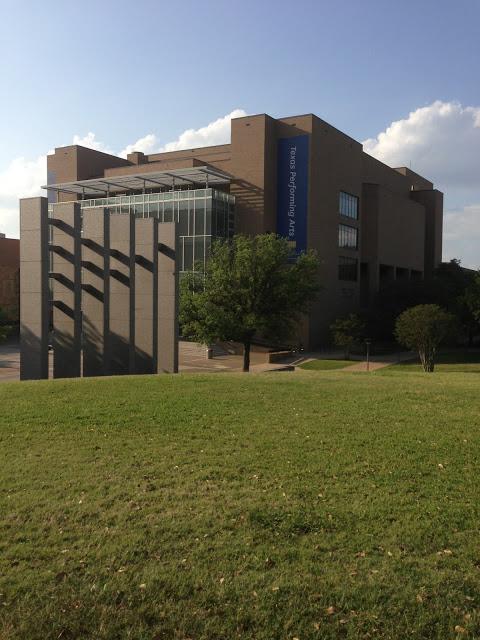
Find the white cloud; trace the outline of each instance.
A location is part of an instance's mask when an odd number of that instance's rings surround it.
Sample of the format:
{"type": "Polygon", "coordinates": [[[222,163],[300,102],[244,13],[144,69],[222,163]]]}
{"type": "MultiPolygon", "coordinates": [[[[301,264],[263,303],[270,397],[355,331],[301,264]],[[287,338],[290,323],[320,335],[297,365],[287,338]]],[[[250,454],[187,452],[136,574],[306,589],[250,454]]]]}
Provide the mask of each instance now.
{"type": "MultiPolygon", "coordinates": [[[[42,155],[35,160],[29,160],[22,157],[12,160],[6,169],[0,173],[0,231],[11,237],[19,237],[18,204],[18,198],[45,195],[39,187],[46,182],[46,155],[42,155]]],[[[126,146],[118,155],[123,158],[133,151],[141,151],[147,154],[167,150],[173,150],[227,143],[230,141],[230,122],[232,118],[245,116],[246,112],[240,109],[236,109],[230,113],[198,129],[187,129],[175,140],[166,144],[162,147],[159,143],[156,134],[149,133],[132,144],[126,146]]],[[[72,143],[107,153],[116,154],[106,144],[98,140],[95,133],[89,132],[83,136],[74,134],[72,143]]]]}
{"type": "Polygon", "coordinates": [[[119,154],[120,157],[126,158],[129,153],[136,151],[146,153],[144,154],[154,153],[158,146],[157,138],[155,134],[148,134],[138,140],[134,143],[126,146],[119,154]]]}
{"type": "Polygon", "coordinates": [[[456,102],[436,101],[430,105],[411,112],[407,118],[393,122],[389,127],[375,138],[368,139],[363,142],[365,151],[391,166],[410,166],[415,171],[432,180],[439,188],[447,193],[453,189],[457,195],[462,191],[479,190],[480,144],[480,107],[464,107],[456,102]]]}
{"type": "Polygon", "coordinates": [[[32,161],[21,157],[13,160],[4,172],[0,173],[0,198],[11,198],[28,197],[37,195],[40,185],[45,181],[46,173],[46,155],[43,155],[32,161]]]}
{"type": "Polygon", "coordinates": [[[77,134],[74,134],[72,144],[81,146],[89,148],[106,153],[115,154],[115,152],[110,149],[102,142],[96,139],[96,134],[92,132],[88,132],[85,136],[82,137],[77,134]]]}
{"type": "Polygon", "coordinates": [[[129,145],[118,154],[122,157],[126,157],[130,153],[134,151],[141,151],[148,154],[209,146],[225,144],[230,142],[230,133],[231,129],[230,124],[232,119],[248,115],[243,109],[235,109],[230,113],[214,121],[203,127],[196,129],[187,129],[175,140],[160,146],[157,136],[152,133],[146,135],[138,140],[134,143],[129,145]]]}
{"type": "MultiPolygon", "coordinates": [[[[411,112],[407,118],[394,122],[384,131],[363,143],[366,151],[392,166],[411,165],[412,169],[431,179],[445,193],[444,258],[459,257],[465,266],[480,267],[480,203],[480,184],[480,107],[462,107],[459,103],[436,101],[430,105],[411,112]]],[[[46,156],[40,156],[35,160],[15,158],[0,175],[0,231],[12,237],[18,237],[18,198],[41,195],[40,185],[46,182],[46,156]]],[[[152,153],[228,143],[230,139],[230,122],[232,118],[245,116],[246,112],[240,109],[235,110],[199,129],[187,129],[174,140],[161,146],[155,134],[149,133],[126,147],[118,154],[122,157],[133,151],[152,153]]],[[[92,131],[83,136],[77,135],[73,136],[73,144],[78,144],[109,153],[113,153],[92,131]]]]}
{"type": "Polygon", "coordinates": [[[6,233],[8,237],[19,237],[18,200],[20,198],[37,196],[42,194],[40,187],[46,180],[46,155],[42,155],[35,160],[28,160],[22,157],[12,160],[6,170],[0,173],[0,232],[6,233]]]}
{"type": "Polygon", "coordinates": [[[0,208],[0,233],[4,233],[7,237],[12,238],[19,238],[19,216],[18,209],[12,209],[2,206],[0,208]]]}
{"type": "Polygon", "coordinates": [[[450,260],[453,258],[460,258],[463,266],[476,269],[480,268],[480,203],[466,206],[459,210],[446,211],[444,217],[444,260],[450,260]]]}
{"type": "Polygon", "coordinates": [[[364,141],[364,150],[390,166],[407,166],[434,182],[436,187],[445,192],[444,239],[444,259],[459,258],[465,266],[480,268],[480,204],[480,175],[480,107],[469,106],[464,107],[457,102],[436,101],[430,105],[411,112],[407,118],[394,122],[376,137],[364,141]]]}
{"type": "Polygon", "coordinates": [[[247,115],[245,111],[241,109],[235,109],[234,111],[210,123],[206,126],[198,129],[187,129],[174,141],[168,143],[161,147],[159,151],[171,151],[215,145],[224,144],[230,142],[230,123],[233,118],[243,117],[247,115]]]}

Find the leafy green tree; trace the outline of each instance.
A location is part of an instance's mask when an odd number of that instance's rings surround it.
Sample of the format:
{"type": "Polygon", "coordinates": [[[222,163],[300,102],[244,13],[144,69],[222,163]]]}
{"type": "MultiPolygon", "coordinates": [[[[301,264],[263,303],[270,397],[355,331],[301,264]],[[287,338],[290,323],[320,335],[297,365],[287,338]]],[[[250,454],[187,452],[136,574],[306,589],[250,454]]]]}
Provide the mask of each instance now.
{"type": "Polygon", "coordinates": [[[0,343],[4,341],[6,339],[10,332],[11,328],[8,324],[7,322],[7,318],[5,313],[0,307],[0,343]]]}
{"type": "Polygon", "coordinates": [[[455,315],[458,319],[462,333],[471,345],[474,336],[478,331],[478,326],[466,301],[466,293],[474,280],[475,272],[462,267],[458,258],[441,264],[435,270],[433,276],[425,280],[397,280],[383,286],[378,293],[374,301],[370,314],[368,331],[378,339],[390,340],[394,331],[396,318],[407,309],[420,304],[436,304],[455,315]]]}
{"type": "Polygon", "coordinates": [[[291,262],[291,251],[286,240],[273,234],[264,234],[252,238],[238,234],[229,242],[218,242],[214,244],[204,273],[192,273],[184,275],[181,285],[180,310],[180,322],[184,336],[206,344],[221,340],[237,341],[243,344],[244,350],[243,371],[249,371],[251,343],[255,336],[261,337],[277,342],[288,339],[293,334],[295,326],[318,292],[318,260],[313,252],[302,253],[295,262],[291,262]]]}
{"type": "Polygon", "coordinates": [[[365,322],[361,317],[351,312],[349,315],[337,319],[330,327],[331,332],[332,332],[335,345],[344,349],[345,355],[345,359],[349,360],[351,348],[356,344],[360,343],[364,337],[365,331],[365,322]]]}
{"type": "Polygon", "coordinates": [[[467,288],[465,294],[465,302],[477,325],[480,325],[480,269],[475,275],[474,279],[467,288]]]}
{"type": "Polygon", "coordinates": [[[451,332],[455,323],[455,317],[437,305],[431,304],[427,305],[418,305],[403,312],[396,321],[395,334],[398,342],[410,349],[414,349],[418,351],[423,368],[425,372],[433,372],[436,352],[439,345],[451,332]]]}

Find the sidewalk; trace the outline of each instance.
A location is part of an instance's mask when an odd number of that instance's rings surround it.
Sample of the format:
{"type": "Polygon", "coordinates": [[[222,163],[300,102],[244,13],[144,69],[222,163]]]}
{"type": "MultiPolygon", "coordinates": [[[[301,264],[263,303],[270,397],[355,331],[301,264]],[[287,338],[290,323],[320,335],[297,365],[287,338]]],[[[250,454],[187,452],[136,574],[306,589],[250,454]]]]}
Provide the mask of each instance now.
{"type": "MultiPolygon", "coordinates": [[[[384,368],[397,363],[413,359],[416,355],[412,352],[396,352],[396,353],[373,356],[371,356],[369,363],[369,371],[373,371],[384,368]]],[[[340,351],[334,351],[330,352],[314,352],[304,353],[296,358],[288,361],[296,367],[311,360],[344,360],[344,353],[340,351]]],[[[367,372],[367,361],[358,356],[351,356],[352,364],[340,369],[335,369],[338,371],[367,372]]]]}
{"type": "MultiPolygon", "coordinates": [[[[370,360],[369,365],[369,371],[373,371],[384,368],[397,363],[410,360],[414,358],[413,352],[398,352],[400,353],[391,354],[382,357],[378,356],[370,360]]],[[[360,361],[341,370],[344,371],[360,371],[367,372],[367,361],[360,361]]]]}

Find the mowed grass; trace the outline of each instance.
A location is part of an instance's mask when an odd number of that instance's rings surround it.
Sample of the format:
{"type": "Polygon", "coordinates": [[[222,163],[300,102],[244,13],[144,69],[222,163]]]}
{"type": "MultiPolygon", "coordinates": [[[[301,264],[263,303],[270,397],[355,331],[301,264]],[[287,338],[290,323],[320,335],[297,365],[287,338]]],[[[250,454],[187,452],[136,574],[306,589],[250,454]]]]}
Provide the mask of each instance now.
{"type": "Polygon", "coordinates": [[[0,595],[0,639],[106,638],[221,640],[233,638],[271,639],[480,638],[480,377],[463,373],[406,374],[384,371],[379,374],[353,374],[346,372],[192,375],[0,384],[0,595]]]}
{"type": "Polygon", "coordinates": [[[299,365],[300,369],[319,371],[326,371],[331,370],[342,369],[346,367],[351,366],[355,364],[355,360],[347,360],[325,359],[313,359],[299,365]]]}
{"type": "MultiPolygon", "coordinates": [[[[438,372],[449,372],[480,373],[480,349],[466,350],[468,351],[456,350],[441,351],[438,354],[435,361],[435,370],[438,372]]],[[[392,366],[390,370],[396,370],[404,372],[423,371],[418,357],[413,360],[402,362],[392,366]]]]}

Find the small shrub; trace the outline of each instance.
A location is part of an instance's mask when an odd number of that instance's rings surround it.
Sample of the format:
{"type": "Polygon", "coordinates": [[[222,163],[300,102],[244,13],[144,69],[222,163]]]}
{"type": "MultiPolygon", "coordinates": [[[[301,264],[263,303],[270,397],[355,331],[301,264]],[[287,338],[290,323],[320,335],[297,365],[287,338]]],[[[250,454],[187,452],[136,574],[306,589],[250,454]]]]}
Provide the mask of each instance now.
{"type": "Polygon", "coordinates": [[[433,372],[436,352],[439,345],[453,330],[455,319],[453,315],[445,311],[437,305],[418,305],[403,312],[396,320],[395,333],[398,342],[410,349],[414,349],[418,351],[424,372],[433,372]]]}
{"type": "Polygon", "coordinates": [[[365,329],[365,322],[357,315],[352,313],[347,316],[338,319],[329,327],[332,332],[335,345],[344,349],[345,359],[349,361],[351,348],[356,344],[360,343],[364,337],[365,329]]]}

